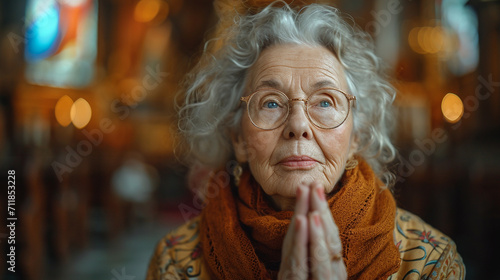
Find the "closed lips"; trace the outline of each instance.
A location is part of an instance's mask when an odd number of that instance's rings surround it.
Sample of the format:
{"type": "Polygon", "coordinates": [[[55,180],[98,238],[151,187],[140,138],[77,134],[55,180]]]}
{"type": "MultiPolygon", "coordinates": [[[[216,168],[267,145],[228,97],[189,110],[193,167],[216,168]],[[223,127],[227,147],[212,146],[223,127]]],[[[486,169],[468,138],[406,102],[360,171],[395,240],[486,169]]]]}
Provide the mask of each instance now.
{"type": "Polygon", "coordinates": [[[280,164],[287,167],[298,168],[305,168],[314,166],[318,161],[308,156],[291,156],[283,159],[278,163],[280,164]]]}

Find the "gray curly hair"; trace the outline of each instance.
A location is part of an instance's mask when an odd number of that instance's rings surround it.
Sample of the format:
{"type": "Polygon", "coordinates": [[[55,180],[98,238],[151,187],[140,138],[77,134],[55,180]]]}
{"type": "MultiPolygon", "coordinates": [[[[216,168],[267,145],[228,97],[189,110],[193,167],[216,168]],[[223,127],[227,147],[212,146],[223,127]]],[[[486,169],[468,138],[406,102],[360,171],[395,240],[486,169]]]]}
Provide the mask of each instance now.
{"type": "Polygon", "coordinates": [[[243,110],[240,104],[240,98],[243,94],[247,73],[264,49],[272,45],[285,44],[295,44],[325,47],[335,54],[343,66],[350,93],[357,97],[357,106],[353,109],[354,125],[353,133],[360,145],[356,154],[366,160],[380,179],[388,186],[393,186],[396,177],[388,168],[388,164],[396,158],[396,150],[389,137],[393,127],[393,114],[392,105],[396,92],[382,73],[380,59],[374,54],[374,47],[370,36],[357,27],[349,24],[343,19],[339,10],[326,5],[312,4],[299,9],[294,9],[284,3],[278,7],[275,3],[266,7],[258,13],[235,17],[235,23],[226,32],[220,49],[213,54],[207,50],[207,44],[200,62],[188,76],[186,82],[184,101],[179,110],[179,126],[181,135],[186,142],[190,160],[216,168],[222,167],[234,156],[231,142],[230,133],[239,130],[243,110]]]}

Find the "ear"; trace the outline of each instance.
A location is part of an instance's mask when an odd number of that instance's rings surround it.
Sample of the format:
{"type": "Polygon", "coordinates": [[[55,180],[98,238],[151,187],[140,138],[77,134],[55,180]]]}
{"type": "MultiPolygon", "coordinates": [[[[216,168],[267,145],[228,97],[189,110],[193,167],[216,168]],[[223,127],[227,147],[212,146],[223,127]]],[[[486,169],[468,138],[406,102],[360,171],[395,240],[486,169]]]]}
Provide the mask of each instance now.
{"type": "Polygon", "coordinates": [[[248,155],[246,147],[247,146],[245,141],[244,141],[242,136],[241,133],[231,133],[231,139],[233,148],[237,162],[244,163],[248,161],[248,155]]]}

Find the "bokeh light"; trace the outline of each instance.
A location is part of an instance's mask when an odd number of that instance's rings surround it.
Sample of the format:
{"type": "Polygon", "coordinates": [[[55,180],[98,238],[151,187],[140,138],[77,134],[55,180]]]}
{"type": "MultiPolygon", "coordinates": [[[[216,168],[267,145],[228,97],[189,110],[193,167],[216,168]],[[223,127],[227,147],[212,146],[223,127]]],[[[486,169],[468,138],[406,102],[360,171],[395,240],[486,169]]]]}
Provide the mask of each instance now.
{"type": "Polygon", "coordinates": [[[142,0],[137,3],[137,4],[134,11],[134,19],[138,22],[149,22],[153,20],[157,15],[159,12],[162,5],[160,0],[142,0]]]}
{"type": "Polygon", "coordinates": [[[458,95],[451,93],[447,93],[442,100],[441,105],[442,113],[446,120],[447,121],[451,123],[455,123],[459,121],[461,118],[464,112],[464,106],[462,101],[458,95]]]}
{"type": "Polygon", "coordinates": [[[69,96],[65,95],[64,94],[57,102],[55,106],[55,116],[57,121],[60,125],[64,127],[68,126],[71,122],[71,111],[73,103],[73,101],[69,96]]]}
{"type": "Polygon", "coordinates": [[[445,46],[446,35],[445,31],[442,27],[438,26],[434,27],[433,27],[429,33],[429,41],[432,42],[429,47],[429,52],[434,53],[438,53],[438,52],[442,51],[445,46]]]}
{"type": "Polygon", "coordinates": [[[435,54],[442,53],[446,52],[448,48],[452,47],[446,29],[441,26],[435,26],[433,27],[426,26],[422,27],[414,27],[409,33],[408,38],[408,42],[412,50],[420,54],[435,54]]]}
{"type": "Polygon", "coordinates": [[[92,110],[90,105],[85,99],[81,98],[80,98],[74,102],[71,108],[70,114],[72,122],[73,122],[74,126],[80,129],[84,128],[90,121],[92,114],[92,110]]]}

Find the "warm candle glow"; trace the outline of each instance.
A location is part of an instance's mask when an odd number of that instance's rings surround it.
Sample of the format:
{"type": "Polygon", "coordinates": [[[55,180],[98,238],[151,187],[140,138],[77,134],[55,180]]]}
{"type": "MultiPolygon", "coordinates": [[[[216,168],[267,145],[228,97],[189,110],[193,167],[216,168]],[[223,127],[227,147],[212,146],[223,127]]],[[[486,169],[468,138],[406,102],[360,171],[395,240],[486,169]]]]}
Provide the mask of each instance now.
{"type": "Polygon", "coordinates": [[[442,111],[443,115],[447,121],[451,123],[455,123],[459,121],[461,118],[464,112],[464,108],[462,100],[456,95],[452,93],[447,93],[449,94],[446,94],[442,101],[441,106],[442,111]]]}
{"type": "Polygon", "coordinates": [[[433,27],[416,27],[412,29],[409,33],[408,38],[408,42],[412,50],[420,54],[436,54],[443,53],[451,44],[448,37],[446,30],[440,26],[433,27]]]}
{"type": "Polygon", "coordinates": [[[55,106],[55,116],[57,121],[60,125],[64,127],[68,126],[71,122],[71,116],[70,112],[73,104],[73,100],[68,96],[64,94],[57,102],[55,106]]]}
{"type": "Polygon", "coordinates": [[[91,118],[92,112],[90,105],[85,99],[81,98],[77,99],[79,100],[76,100],[71,108],[71,119],[75,127],[79,129],[83,128],[89,123],[91,118]]]}
{"type": "Polygon", "coordinates": [[[161,2],[158,0],[142,0],[137,3],[137,4],[134,11],[134,19],[138,22],[147,22],[151,21],[156,17],[160,10],[161,6],[161,2]]]}

